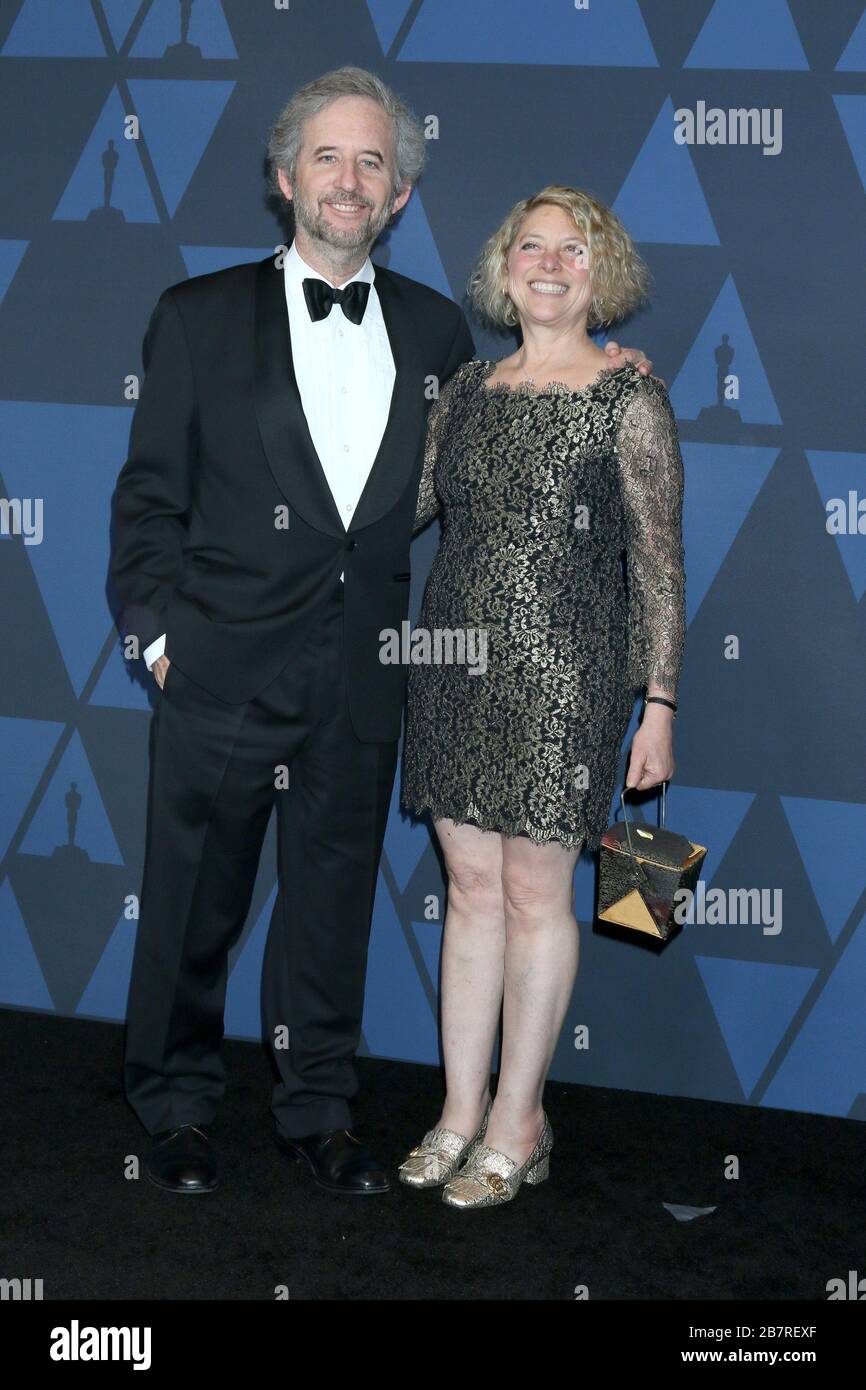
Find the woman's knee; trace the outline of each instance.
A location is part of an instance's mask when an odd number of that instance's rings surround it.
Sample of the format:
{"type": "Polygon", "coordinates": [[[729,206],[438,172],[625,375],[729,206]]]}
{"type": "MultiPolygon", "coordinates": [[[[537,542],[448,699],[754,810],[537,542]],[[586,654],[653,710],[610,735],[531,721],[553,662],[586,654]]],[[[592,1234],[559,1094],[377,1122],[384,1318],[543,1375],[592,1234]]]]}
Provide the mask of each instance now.
{"type": "Polygon", "coordinates": [[[447,862],[449,901],[455,904],[501,910],[503,906],[503,892],[499,866],[493,863],[474,860],[470,857],[458,857],[447,862]]]}
{"type": "Polygon", "coordinates": [[[503,899],[507,915],[513,918],[529,921],[545,921],[571,911],[573,900],[573,879],[575,856],[556,848],[523,844],[504,855],[502,874],[503,899]]]}
{"type": "Polygon", "coordinates": [[[487,910],[502,910],[502,887],[501,876],[502,854],[498,836],[478,832],[471,827],[459,827],[447,833],[439,826],[439,835],[445,859],[448,884],[449,904],[487,910]]]}

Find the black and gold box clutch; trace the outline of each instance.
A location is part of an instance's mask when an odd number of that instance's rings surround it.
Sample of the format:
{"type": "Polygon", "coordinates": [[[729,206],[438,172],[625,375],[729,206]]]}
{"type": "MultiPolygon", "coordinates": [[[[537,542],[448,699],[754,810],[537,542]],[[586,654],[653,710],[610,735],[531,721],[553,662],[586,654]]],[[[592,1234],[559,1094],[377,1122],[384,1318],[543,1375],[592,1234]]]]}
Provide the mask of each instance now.
{"type": "Polygon", "coordinates": [[[603,834],[599,854],[599,886],[598,919],[641,933],[658,941],[667,942],[681,931],[689,900],[676,897],[683,889],[694,894],[707,849],[684,836],[665,828],[665,784],[661,784],[661,823],[657,826],[629,820],[623,790],[620,795],[624,821],[614,823],[603,834]]]}

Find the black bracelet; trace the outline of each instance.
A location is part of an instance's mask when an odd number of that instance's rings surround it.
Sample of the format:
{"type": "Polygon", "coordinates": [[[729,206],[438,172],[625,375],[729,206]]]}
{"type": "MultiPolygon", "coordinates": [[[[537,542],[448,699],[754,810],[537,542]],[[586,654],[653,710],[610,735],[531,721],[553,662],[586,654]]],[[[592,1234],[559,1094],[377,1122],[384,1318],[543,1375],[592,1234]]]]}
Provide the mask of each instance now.
{"type": "Polygon", "coordinates": [[[678,707],[676,703],[664,697],[656,696],[645,696],[644,699],[645,704],[653,702],[659,703],[668,707],[674,712],[675,717],[678,707]]]}

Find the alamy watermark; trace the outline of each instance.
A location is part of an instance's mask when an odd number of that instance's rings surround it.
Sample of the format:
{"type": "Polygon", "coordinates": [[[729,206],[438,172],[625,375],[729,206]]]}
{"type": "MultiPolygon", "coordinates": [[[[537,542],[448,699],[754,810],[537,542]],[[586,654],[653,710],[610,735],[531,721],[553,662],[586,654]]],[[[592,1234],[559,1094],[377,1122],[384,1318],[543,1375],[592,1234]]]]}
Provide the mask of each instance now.
{"type": "Polygon", "coordinates": [[[678,889],[674,895],[674,920],[681,924],[704,925],[760,925],[764,935],[778,935],[782,929],[782,890],[765,888],[715,888],[707,890],[705,880],[699,879],[696,891],[686,888],[678,889]]]}
{"type": "Polygon", "coordinates": [[[487,628],[413,628],[409,621],[403,620],[399,634],[394,628],[382,629],[379,634],[381,644],[379,657],[381,664],[450,665],[467,665],[469,675],[485,674],[487,667],[487,628]]]}
{"type": "Polygon", "coordinates": [[[728,108],[708,107],[706,101],[698,100],[694,110],[682,106],[674,112],[674,141],[682,145],[761,145],[765,156],[776,156],[782,151],[782,108],[728,108]]]}
{"type": "Polygon", "coordinates": [[[39,545],[43,538],[43,498],[12,498],[0,497],[0,535],[19,535],[23,537],[25,545],[39,545]]]}

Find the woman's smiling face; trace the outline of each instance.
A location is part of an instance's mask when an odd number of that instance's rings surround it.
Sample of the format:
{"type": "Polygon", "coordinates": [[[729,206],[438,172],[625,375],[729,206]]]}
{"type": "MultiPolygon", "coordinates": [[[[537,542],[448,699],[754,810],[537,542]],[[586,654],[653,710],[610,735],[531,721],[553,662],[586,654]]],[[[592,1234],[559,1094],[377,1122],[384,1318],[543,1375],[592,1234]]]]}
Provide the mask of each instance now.
{"type": "Polygon", "coordinates": [[[505,287],[521,320],[552,324],[575,322],[588,313],[592,300],[589,247],[571,216],[563,209],[552,203],[534,208],[524,219],[507,257],[505,287]]]}

